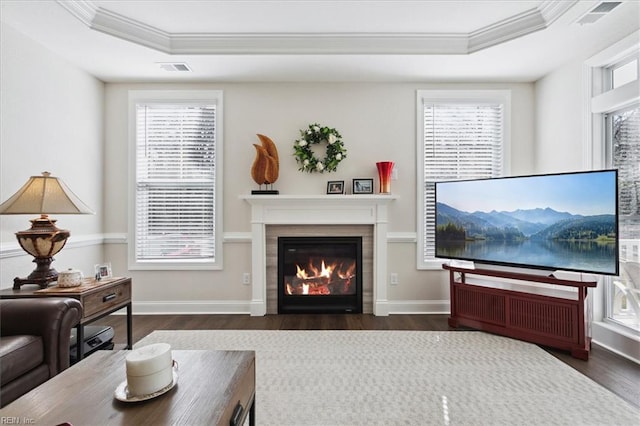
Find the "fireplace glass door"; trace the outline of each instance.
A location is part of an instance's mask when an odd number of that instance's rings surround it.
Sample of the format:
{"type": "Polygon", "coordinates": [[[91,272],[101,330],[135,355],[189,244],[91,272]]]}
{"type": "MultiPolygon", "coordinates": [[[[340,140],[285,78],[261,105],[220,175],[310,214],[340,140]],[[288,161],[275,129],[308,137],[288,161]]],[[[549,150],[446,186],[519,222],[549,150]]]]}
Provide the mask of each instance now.
{"type": "Polygon", "coordinates": [[[362,313],[362,237],[278,237],[278,313],[362,313]]]}

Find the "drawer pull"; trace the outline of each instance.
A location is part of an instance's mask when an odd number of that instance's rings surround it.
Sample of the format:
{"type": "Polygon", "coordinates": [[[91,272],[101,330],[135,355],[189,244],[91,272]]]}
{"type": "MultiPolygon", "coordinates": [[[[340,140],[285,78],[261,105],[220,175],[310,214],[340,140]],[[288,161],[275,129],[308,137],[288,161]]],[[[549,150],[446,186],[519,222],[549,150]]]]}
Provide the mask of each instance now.
{"type": "Polygon", "coordinates": [[[240,402],[239,400],[234,410],[230,421],[230,426],[235,426],[240,425],[240,422],[242,418],[244,411],[244,409],[240,402]]]}
{"type": "Polygon", "coordinates": [[[116,298],[117,297],[115,293],[114,293],[107,295],[103,297],[103,302],[107,302],[116,298]]]}

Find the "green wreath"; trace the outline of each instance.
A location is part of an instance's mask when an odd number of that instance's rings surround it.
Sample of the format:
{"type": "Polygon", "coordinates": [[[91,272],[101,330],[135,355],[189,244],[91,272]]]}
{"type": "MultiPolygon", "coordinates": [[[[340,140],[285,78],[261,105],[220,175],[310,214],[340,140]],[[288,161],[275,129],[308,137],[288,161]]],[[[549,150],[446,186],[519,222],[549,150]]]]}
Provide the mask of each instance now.
{"type": "Polygon", "coordinates": [[[346,158],[346,150],[342,141],[341,136],[337,130],[332,128],[320,126],[319,124],[315,123],[309,125],[307,130],[300,130],[301,138],[295,141],[294,146],[296,160],[300,166],[299,170],[309,172],[332,172],[336,170],[339,163],[346,158]],[[325,158],[321,160],[316,158],[311,148],[312,144],[327,143],[326,154],[325,158]]]}

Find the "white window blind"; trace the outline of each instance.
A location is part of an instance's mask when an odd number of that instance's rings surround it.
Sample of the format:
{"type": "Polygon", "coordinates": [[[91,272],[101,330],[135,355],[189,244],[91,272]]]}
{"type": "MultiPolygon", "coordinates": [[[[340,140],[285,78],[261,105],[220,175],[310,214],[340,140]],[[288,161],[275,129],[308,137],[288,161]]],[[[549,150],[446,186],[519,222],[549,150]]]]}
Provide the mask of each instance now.
{"type": "Polygon", "coordinates": [[[215,234],[216,212],[216,105],[196,105],[161,103],[151,103],[135,104],[135,171],[136,175],[135,190],[135,257],[137,262],[160,260],[166,261],[179,260],[215,261],[216,252],[215,234]]]}
{"type": "Polygon", "coordinates": [[[475,179],[501,176],[504,169],[505,121],[505,103],[499,101],[493,102],[469,100],[457,100],[432,102],[425,98],[422,105],[423,109],[422,150],[422,172],[423,181],[419,184],[423,188],[422,201],[422,211],[418,216],[423,222],[419,227],[423,233],[420,235],[422,263],[434,260],[435,250],[435,181],[475,179]]]}
{"type": "Polygon", "coordinates": [[[620,238],[636,239],[640,238],[640,113],[640,105],[634,105],[633,107],[613,113],[607,116],[611,123],[611,139],[608,143],[610,151],[612,166],[618,169],[618,188],[619,192],[618,203],[620,218],[620,238]]]}

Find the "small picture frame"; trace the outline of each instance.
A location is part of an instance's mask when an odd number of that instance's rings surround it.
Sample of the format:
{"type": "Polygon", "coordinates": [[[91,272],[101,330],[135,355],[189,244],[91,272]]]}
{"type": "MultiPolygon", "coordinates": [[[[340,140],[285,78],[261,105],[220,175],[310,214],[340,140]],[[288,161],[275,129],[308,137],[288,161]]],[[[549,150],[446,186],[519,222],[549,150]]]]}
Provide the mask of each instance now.
{"type": "Polygon", "coordinates": [[[344,181],[328,181],[327,186],[327,194],[344,194],[344,181]]]}
{"type": "Polygon", "coordinates": [[[352,187],[353,194],[373,194],[373,178],[359,178],[357,179],[353,179],[353,189],[352,187]]]}
{"type": "Polygon", "coordinates": [[[111,278],[112,276],[112,271],[111,264],[109,261],[108,263],[98,264],[95,265],[95,278],[98,280],[105,278],[111,278]]]}

